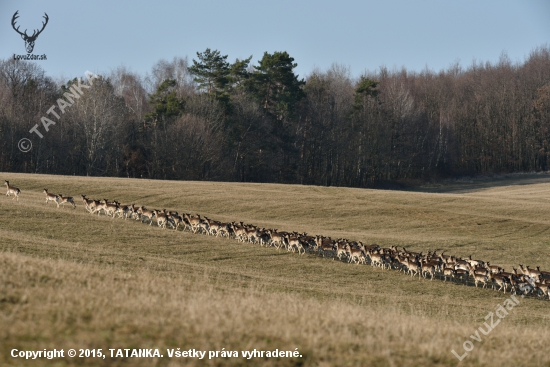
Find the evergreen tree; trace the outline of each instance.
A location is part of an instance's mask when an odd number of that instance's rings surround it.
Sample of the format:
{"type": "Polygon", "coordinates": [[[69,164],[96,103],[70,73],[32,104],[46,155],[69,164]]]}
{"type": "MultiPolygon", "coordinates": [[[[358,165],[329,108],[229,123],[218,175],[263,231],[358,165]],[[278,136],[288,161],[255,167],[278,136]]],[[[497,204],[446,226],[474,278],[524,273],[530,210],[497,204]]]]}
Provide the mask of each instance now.
{"type": "Polygon", "coordinates": [[[252,55],[248,58],[243,60],[236,59],[235,63],[230,65],[229,80],[229,85],[232,90],[237,89],[245,85],[249,78],[249,74],[248,70],[249,64],[252,58],[252,55]]]}
{"type": "Polygon", "coordinates": [[[230,80],[230,64],[226,61],[228,56],[226,55],[222,56],[220,52],[216,50],[212,51],[208,47],[204,53],[197,52],[198,61],[193,58],[193,65],[189,68],[189,72],[195,76],[194,80],[198,83],[200,89],[211,95],[212,95],[219,99],[224,99],[226,96],[227,86],[230,80]]]}
{"type": "Polygon", "coordinates": [[[366,100],[370,97],[376,97],[380,93],[376,89],[378,83],[374,81],[363,76],[361,76],[360,80],[356,88],[355,87],[355,92],[354,109],[358,110],[362,109],[365,104],[366,100]]]}
{"type": "Polygon", "coordinates": [[[179,99],[175,90],[176,80],[168,79],[161,83],[156,92],[150,96],[149,102],[153,110],[153,111],[145,115],[146,120],[152,121],[155,124],[159,122],[166,122],[174,119],[182,113],[184,108],[184,101],[179,99]]]}
{"type": "Polygon", "coordinates": [[[265,52],[263,57],[258,66],[254,66],[255,70],[251,77],[250,86],[251,91],[259,101],[266,112],[276,117],[277,120],[285,120],[292,117],[297,103],[301,100],[304,95],[302,88],[306,82],[303,80],[298,80],[298,76],[294,74],[293,70],[297,65],[287,52],[276,52],[272,54],[265,52]]]}

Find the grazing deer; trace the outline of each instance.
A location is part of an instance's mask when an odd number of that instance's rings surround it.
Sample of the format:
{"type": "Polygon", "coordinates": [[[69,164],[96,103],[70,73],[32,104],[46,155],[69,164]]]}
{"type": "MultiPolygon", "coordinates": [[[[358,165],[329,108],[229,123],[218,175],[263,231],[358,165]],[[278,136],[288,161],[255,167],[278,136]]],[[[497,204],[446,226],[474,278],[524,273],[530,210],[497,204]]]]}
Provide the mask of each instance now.
{"type": "MultiPolygon", "coordinates": [[[[48,193],[48,190],[45,188],[44,187],[43,193],[47,194],[46,195],[46,199],[45,203],[48,204],[50,200],[51,201],[55,202],[57,204],[58,199],[57,195],[48,193]]],[[[60,206],[58,205],[57,205],[58,207],[60,206]]]]}
{"type": "Polygon", "coordinates": [[[64,204],[66,203],[69,203],[73,205],[73,209],[77,208],[73,198],[74,197],[67,196],[65,197],[61,195],[63,194],[59,194],[58,196],[57,194],[57,201],[56,199],[57,206],[59,209],[59,205],[62,204],[64,208],[64,204]]]}
{"type": "Polygon", "coordinates": [[[21,191],[17,188],[13,186],[10,186],[9,181],[5,180],[5,184],[7,187],[7,191],[6,196],[9,196],[14,195],[14,198],[11,200],[16,199],[17,202],[21,191]]]}

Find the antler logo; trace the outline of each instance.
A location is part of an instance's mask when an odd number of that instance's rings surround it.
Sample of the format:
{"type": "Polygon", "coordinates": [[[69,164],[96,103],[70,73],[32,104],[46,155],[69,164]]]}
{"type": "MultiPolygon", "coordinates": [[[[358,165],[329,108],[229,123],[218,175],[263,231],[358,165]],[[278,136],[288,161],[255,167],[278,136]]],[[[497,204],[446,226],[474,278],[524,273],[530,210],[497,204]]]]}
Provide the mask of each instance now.
{"type": "Polygon", "coordinates": [[[38,36],[44,29],[48,22],[49,18],[45,12],[45,22],[43,22],[42,29],[38,30],[34,30],[33,34],[31,36],[27,35],[27,30],[23,33],[19,31],[19,25],[16,29],[16,20],[19,16],[18,15],[18,11],[12,16],[12,26],[17,33],[19,33],[25,42],[26,49],[29,54],[33,52],[35,42],[38,36]]]}

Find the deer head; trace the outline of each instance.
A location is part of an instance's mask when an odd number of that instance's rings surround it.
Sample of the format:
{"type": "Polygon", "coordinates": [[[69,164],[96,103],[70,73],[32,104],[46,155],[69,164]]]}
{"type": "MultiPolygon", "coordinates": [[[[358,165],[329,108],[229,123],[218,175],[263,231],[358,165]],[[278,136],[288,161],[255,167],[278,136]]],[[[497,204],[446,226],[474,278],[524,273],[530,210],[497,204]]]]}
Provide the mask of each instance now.
{"type": "Polygon", "coordinates": [[[45,12],[45,17],[44,15],[45,21],[43,24],[42,29],[38,30],[34,30],[33,34],[31,36],[27,35],[26,31],[23,33],[19,31],[19,25],[16,29],[16,20],[19,16],[18,15],[18,11],[16,11],[12,18],[12,26],[17,33],[19,33],[25,42],[25,46],[27,51],[27,53],[32,53],[34,46],[35,41],[38,36],[44,29],[48,22],[49,18],[47,14],[45,12]]]}

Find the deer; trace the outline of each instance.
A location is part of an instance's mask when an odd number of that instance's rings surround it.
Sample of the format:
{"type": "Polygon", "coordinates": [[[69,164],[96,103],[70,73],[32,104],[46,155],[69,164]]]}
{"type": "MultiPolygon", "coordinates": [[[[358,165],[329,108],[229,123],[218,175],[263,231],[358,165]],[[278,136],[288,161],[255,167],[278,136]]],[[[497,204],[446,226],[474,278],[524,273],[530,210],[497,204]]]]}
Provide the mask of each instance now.
{"type": "Polygon", "coordinates": [[[153,211],[149,210],[142,206],[140,206],[136,212],[141,215],[140,216],[141,221],[143,222],[144,219],[146,219],[150,220],[150,225],[152,224],[153,216],[153,211]]]}
{"type": "Polygon", "coordinates": [[[188,214],[184,214],[184,216],[187,220],[189,224],[190,228],[193,233],[196,233],[200,228],[201,220],[200,215],[196,217],[194,217],[188,214]]]}
{"type": "Polygon", "coordinates": [[[378,252],[374,252],[368,253],[371,261],[371,266],[375,266],[385,268],[384,261],[384,255],[383,255],[378,252]]]}
{"type": "MultiPolygon", "coordinates": [[[[333,251],[335,252],[335,256],[333,257],[333,261],[336,257],[340,260],[342,259],[341,256],[344,255],[348,256],[347,255],[349,252],[350,248],[349,244],[342,242],[335,242],[333,246],[333,251]]],[[[352,258],[348,257],[348,262],[352,258]]]]}
{"type": "Polygon", "coordinates": [[[132,205],[124,205],[119,208],[118,212],[120,217],[124,218],[126,221],[128,218],[132,218],[136,211],[135,206],[135,204],[130,204],[132,205]]]}
{"type": "Polygon", "coordinates": [[[396,258],[399,263],[398,267],[399,272],[406,272],[407,270],[408,261],[408,257],[405,256],[401,254],[398,254],[396,258]]]}
{"type": "Polygon", "coordinates": [[[477,289],[479,283],[483,283],[483,287],[481,288],[486,288],[489,278],[488,276],[484,274],[474,273],[474,282],[477,289]]]}
{"type": "Polygon", "coordinates": [[[420,277],[422,272],[421,270],[422,270],[420,265],[414,257],[412,258],[408,258],[405,262],[407,269],[407,274],[408,274],[412,277],[416,276],[418,274],[420,279],[420,277]]]}
{"type": "Polygon", "coordinates": [[[57,206],[59,209],[59,205],[62,204],[64,208],[64,204],[66,203],[70,203],[73,205],[73,209],[77,208],[73,198],[74,197],[67,196],[65,197],[61,195],[63,194],[58,194],[57,197],[56,204],[57,202],[57,206]]]}
{"type": "Polygon", "coordinates": [[[5,184],[7,187],[7,191],[6,196],[9,196],[14,195],[14,198],[11,200],[16,199],[17,202],[21,191],[17,188],[9,184],[9,181],[5,180],[5,184]]]}
{"type": "Polygon", "coordinates": [[[315,241],[318,247],[319,251],[322,255],[324,258],[325,256],[325,252],[328,251],[333,251],[334,242],[331,238],[327,237],[320,236],[316,236],[316,237],[315,241]]]}
{"type": "Polygon", "coordinates": [[[455,269],[452,267],[446,267],[443,269],[444,281],[445,283],[447,279],[447,277],[449,277],[451,281],[452,281],[455,276],[455,269]]]}
{"type": "Polygon", "coordinates": [[[540,281],[541,273],[539,270],[530,269],[530,267],[528,266],[526,266],[527,271],[532,278],[539,279],[540,281]]]}
{"type": "Polygon", "coordinates": [[[182,216],[178,214],[168,214],[167,217],[168,220],[171,225],[173,226],[174,230],[176,230],[177,231],[180,225],[186,226],[185,225],[182,216]]]}
{"type": "Polygon", "coordinates": [[[495,274],[491,273],[490,276],[491,279],[493,284],[491,288],[495,289],[497,285],[501,287],[496,291],[500,291],[502,288],[504,293],[506,293],[507,284],[505,283],[509,282],[507,277],[500,274],[495,274]]]}
{"type": "Polygon", "coordinates": [[[472,268],[479,267],[483,267],[485,264],[485,262],[481,260],[474,260],[472,259],[472,255],[470,255],[469,258],[465,259],[465,261],[469,263],[471,269],[472,268]]]}
{"type": "Polygon", "coordinates": [[[363,243],[358,243],[357,247],[351,246],[348,245],[348,262],[354,262],[358,265],[359,263],[363,263],[366,264],[366,254],[363,243]]]}
{"type": "Polygon", "coordinates": [[[11,23],[13,28],[16,32],[20,34],[25,43],[25,48],[29,54],[33,52],[35,42],[40,33],[41,33],[47,25],[49,18],[46,12],[43,18],[45,18],[45,22],[41,22],[43,23],[42,29],[38,30],[34,30],[33,34],[30,36],[28,35],[26,30],[22,33],[19,29],[19,25],[16,29],[16,20],[19,16],[17,10],[12,18],[12,22],[11,23]]]}
{"type": "Polygon", "coordinates": [[[153,210],[153,217],[154,215],[157,219],[157,224],[158,226],[164,228],[162,229],[166,229],[167,217],[165,213],[157,210],[153,210]]]}
{"type": "Polygon", "coordinates": [[[80,195],[81,197],[81,199],[85,206],[85,208],[90,214],[95,209],[96,203],[95,201],[91,199],[87,199],[85,195],[80,195]]]}
{"type": "Polygon", "coordinates": [[[281,234],[277,232],[277,229],[270,229],[266,232],[268,233],[270,237],[270,242],[269,240],[268,245],[273,246],[279,249],[283,242],[284,242],[284,238],[281,234]]]}
{"type": "Polygon", "coordinates": [[[467,282],[470,274],[469,270],[465,270],[465,269],[460,268],[454,270],[454,277],[458,278],[456,279],[461,279],[464,281],[464,285],[466,285],[467,282]]]}
{"type": "Polygon", "coordinates": [[[550,279],[550,272],[540,270],[540,266],[537,266],[537,270],[538,270],[540,274],[539,277],[541,279],[550,279]]]}
{"type": "Polygon", "coordinates": [[[519,263],[520,269],[522,272],[524,274],[530,277],[535,279],[539,279],[540,273],[538,270],[529,269],[529,266],[524,267],[521,263],[520,265],[519,263]]]}
{"type": "Polygon", "coordinates": [[[115,217],[115,213],[117,212],[120,205],[119,204],[117,201],[110,203],[106,200],[108,199],[104,199],[105,205],[104,209],[103,209],[106,215],[111,216],[113,220],[115,217]]]}
{"type": "MultiPolygon", "coordinates": [[[[55,202],[57,205],[58,200],[58,196],[57,195],[48,193],[48,190],[45,188],[44,187],[43,193],[47,194],[46,195],[46,199],[45,203],[48,204],[50,200],[51,201],[55,202]]],[[[57,206],[59,207],[59,203],[57,206]]]]}
{"type": "Polygon", "coordinates": [[[286,239],[288,243],[288,250],[294,252],[295,250],[294,251],[295,247],[297,249],[299,254],[301,255],[305,254],[306,251],[301,242],[298,236],[294,235],[290,235],[292,236],[286,236],[286,239]]]}
{"type": "Polygon", "coordinates": [[[542,296],[543,300],[545,297],[549,297],[550,298],[549,288],[550,286],[547,284],[536,282],[535,284],[535,288],[537,291],[538,297],[542,296]]]}
{"type": "Polygon", "coordinates": [[[490,265],[490,263],[488,260],[486,263],[486,267],[489,271],[492,274],[496,274],[503,270],[502,269],[502,268],[498,266],[494,265],[490,265]]]}
{"type": "Polygon", "coordinates": [[[92,214],[98,213],[98,217],[100,214],[101,210],[103,210],[106,215],[107,213],[107,209],[106,211],[107,205],[107,200],[105,199],[94,203],[96,204],[93,210],[92,214]]]}
{"type": "Polygon", "coordinates": [[[434,263],[430,262],[422,262],[421,265],[421,273],[424,278],[427,278],[427,274],[429,273],[431,277],[432,282],[433,281],[435,274],[435,269],[436,267],[434,263]]]}

